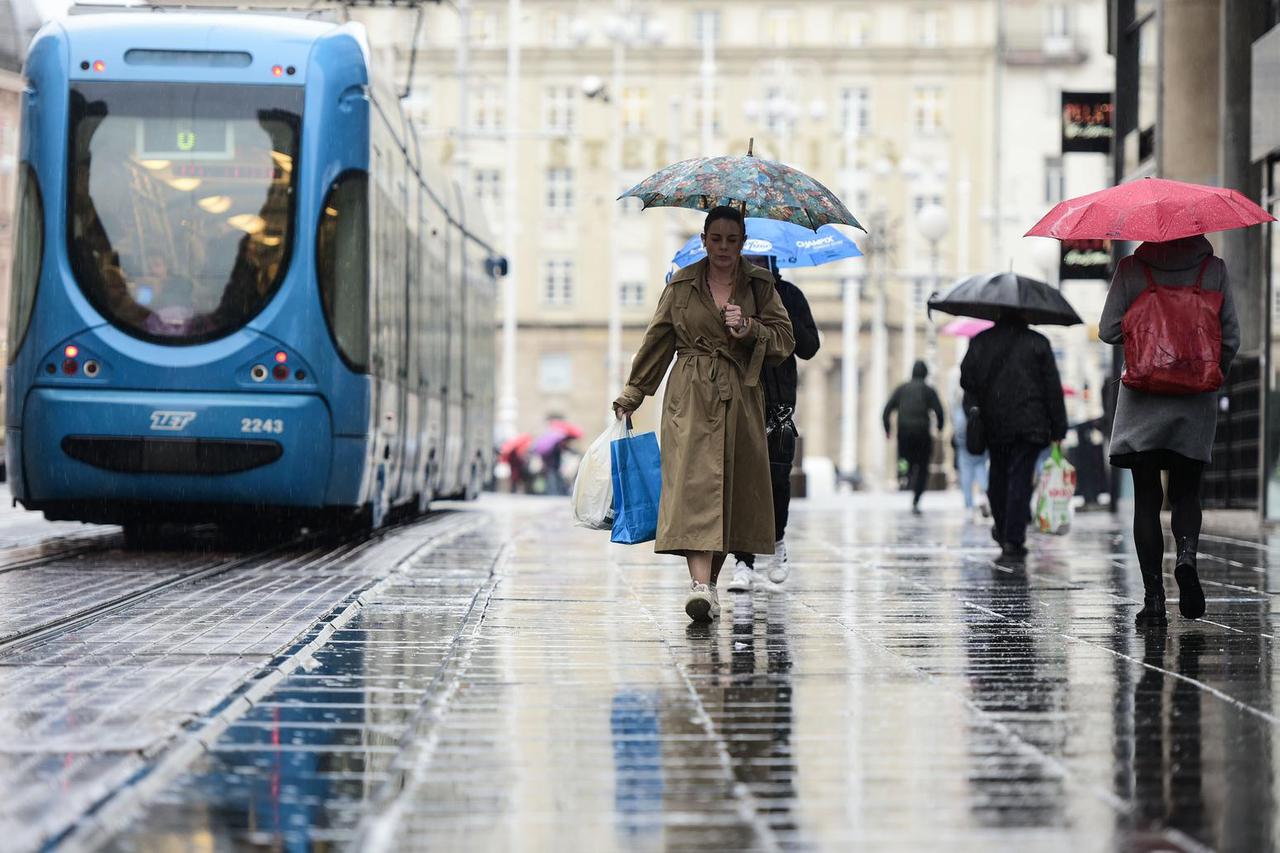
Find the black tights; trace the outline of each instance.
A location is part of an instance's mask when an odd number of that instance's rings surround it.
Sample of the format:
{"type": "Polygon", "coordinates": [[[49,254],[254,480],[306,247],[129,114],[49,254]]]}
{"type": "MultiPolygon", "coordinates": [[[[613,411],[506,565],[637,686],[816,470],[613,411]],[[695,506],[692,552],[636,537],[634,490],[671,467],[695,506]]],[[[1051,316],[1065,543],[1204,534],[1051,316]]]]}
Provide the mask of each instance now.
{"type": "MultiPolygon", "coordinates": [[[[1155,465],[1138,463],[1132,469],[1135,497],[1133,531],[1135,545],[1143,575],[1158,576],[1162,573],[1164,538],[1160,515],[1165,495],[1160,476],[1161,468],[1155,465]]],[[[1202,520],[1200,490],[1203,462],[1174,462],[1169,469],[1168,497],[1172,510],[1171,529],[1176,542],[1185,537],[1199,537],[1202,520]]]]}

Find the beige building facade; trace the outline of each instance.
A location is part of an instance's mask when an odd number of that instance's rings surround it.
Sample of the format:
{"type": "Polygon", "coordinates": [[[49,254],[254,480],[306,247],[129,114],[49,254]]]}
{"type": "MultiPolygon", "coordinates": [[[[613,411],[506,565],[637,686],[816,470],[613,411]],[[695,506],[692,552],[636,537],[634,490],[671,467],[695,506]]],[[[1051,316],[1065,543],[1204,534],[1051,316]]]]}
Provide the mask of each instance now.
{"type": "MultiPolygon", "coordinates": [[[[893,454],[879,425],[882,403],[916,358],[929,358],[942,389],[964,343],[937,337],[921,306],[929,291],[961,274],[1009,265],[1035,275],[1035,250],[1018,239],[1049,201],[1043,190],[1061,172],[1063,189],[1098,189],[1088,171],[1057,157],[1059,90],[1106,86],[1105,8],[1094,0],[816,0],[788,4],[763,0],[463,0],[457,4],[426,7],[413,57],[414,11],[353,8],[349,13],[368,24],[376,62],[410,86],[404,102],[425,148],[482,198],[509,256],[512,312],[498,309],[500,414],[495,439],[516,431],[538,433],[548,416],[565,416],[593,434],[607,422],[610,402],[654,307],[676,249],[701,227],[701,213],[615,201],[619,193],[663,166],[682,158],[747,152],[785,161],[816,177],[842,196],[870,233],[852,232],[867,257],[787,274],[807,293],[824,340],[817,358],[801,364],[798,420],[815,488],[831,487],[837,466],[875,486],[891,482],[893,454]],[[936,205],[946,210],[946,231],[935,244],[925,238],[918,213],[936,205]],[[514,349],[503,358],[503,326],[509,312],[514,319],[514,349]],[[612,348],[611,318],[621,346],[612,348]]],[[[658,405],[644,406],[637,426],[655,427],[658,405]]]]}

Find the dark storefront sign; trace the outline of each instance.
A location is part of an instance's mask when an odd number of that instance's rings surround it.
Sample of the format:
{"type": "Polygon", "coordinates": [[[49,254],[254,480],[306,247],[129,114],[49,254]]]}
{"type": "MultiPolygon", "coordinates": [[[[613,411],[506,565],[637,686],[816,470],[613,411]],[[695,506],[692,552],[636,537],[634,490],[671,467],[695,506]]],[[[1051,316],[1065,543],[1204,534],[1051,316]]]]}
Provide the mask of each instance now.
{"type": "Polygon", "coordinates": [[[1062,96],[1062,153],[1085,152],[1110,153],[1114,131],[1112,94],[1108,92],[1073,92],[1063,91],[1062,96]]]}
{"type": "Polygon", "coordinates": [[[1111,271],[1112,249],[1111,240],[1083,239],[1061,240],[1059,280],[1076,279],[1109,279],[1111,271]]]}

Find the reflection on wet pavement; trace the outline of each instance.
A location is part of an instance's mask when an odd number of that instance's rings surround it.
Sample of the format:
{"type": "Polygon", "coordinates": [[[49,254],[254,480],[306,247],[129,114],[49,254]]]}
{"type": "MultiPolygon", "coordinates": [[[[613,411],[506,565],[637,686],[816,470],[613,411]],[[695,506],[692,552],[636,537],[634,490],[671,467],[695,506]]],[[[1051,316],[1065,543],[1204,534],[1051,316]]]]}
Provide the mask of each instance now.
{"type": "Polygon", "coordinates": [[[794,573],[786,589],[722,595],[723,619],[693,626],[682,613],[682,564],[643,547],[609,546],[602,534],[572,529],[560,503],[489,500],[473,511],[493,513],[493,521],[428,554],[403,573],[297,672],[231,725],[110,844],[116,850],[357,847],[372,850],[999,849],[1040,850],[1273,849],[1280,834],[1276,797],[1272,600],[1280,541],[1206,535],[1201,544],[1209,614],[1195,623],[1173,616],[1167,629],[1139,633],[1131,624],[1142,594],[1128,538],[1107,515],[1082,515],[1068,538],[1035,537],[1027,567],[996,567],[986,531],[953,517],[916,517],[865,499],[795,508],[789,539],[794,573]]]}

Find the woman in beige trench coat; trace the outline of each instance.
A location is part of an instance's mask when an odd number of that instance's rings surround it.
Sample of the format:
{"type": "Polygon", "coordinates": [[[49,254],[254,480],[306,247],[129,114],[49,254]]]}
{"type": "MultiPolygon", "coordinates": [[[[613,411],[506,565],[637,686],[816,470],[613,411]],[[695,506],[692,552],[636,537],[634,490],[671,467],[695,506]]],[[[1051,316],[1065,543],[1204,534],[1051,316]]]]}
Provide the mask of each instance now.
{"type": "Polygon", "coordinates": [[[758,379],[765,360],[780,361],[793,352],[794,340],[789,318],[774,288],[771,274],[741,259],[746,227],[741,213],[732,207],[717,207],[707,214],[702,237],[709,257],[676,273],[665,289],[633,363],[630,378],[613,406],[619,418],[630,415],[659,385],[674,354],[676,362],[668,380],[661,430],[662,486],[655,551],[686,556],[692,583],[684,608],[694,621],[709,621],[720,613],[715,584],[727,552],[773,553],[772,491],[765,436],[764,395],[758,379]]]}

